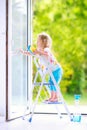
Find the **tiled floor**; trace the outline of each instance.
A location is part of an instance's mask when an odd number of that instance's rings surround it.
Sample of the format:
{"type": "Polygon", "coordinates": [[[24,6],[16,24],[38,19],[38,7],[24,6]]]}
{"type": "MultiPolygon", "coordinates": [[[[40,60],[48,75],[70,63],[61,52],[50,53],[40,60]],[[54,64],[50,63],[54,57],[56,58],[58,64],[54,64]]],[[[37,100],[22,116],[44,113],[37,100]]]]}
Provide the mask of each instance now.
{"type": "Polygon", "coordinates": [[[1,122],[0,125],[0,130],[59,130],[57,129],[62,130],[76,130],[74,129],[81,130],[87,130],[87,116],[82,116],[82,119],[80,123],[76,122],[71,122],[67,116],[63,115],[63,117],[61,120],[57,115],[43,114],[34,114],[33,119],[31,123],[29,123],[27,119],[29,119],[29,116],[24,119],[26,120],[22,120],[22,118],[17,119],[7,122],[1,122]]]}

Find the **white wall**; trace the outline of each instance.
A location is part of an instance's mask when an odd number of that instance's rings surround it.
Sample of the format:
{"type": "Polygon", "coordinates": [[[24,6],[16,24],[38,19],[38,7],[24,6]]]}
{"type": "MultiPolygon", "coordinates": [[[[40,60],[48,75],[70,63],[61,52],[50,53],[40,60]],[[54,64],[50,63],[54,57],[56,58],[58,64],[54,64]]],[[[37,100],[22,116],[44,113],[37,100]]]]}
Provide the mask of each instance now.
{"type": "Polygon", "coordinates": [[[6,43],[6,0],[0,0],[0,116],[5,116],[5,103],[6,105],[5,100],[5,91],[6,85],[5,80],[6,82],[6,75],[5,77],[6,71],[6,55],[5,57],[6,53],[5,51],[7,50],[5,49],[6,43]]]}

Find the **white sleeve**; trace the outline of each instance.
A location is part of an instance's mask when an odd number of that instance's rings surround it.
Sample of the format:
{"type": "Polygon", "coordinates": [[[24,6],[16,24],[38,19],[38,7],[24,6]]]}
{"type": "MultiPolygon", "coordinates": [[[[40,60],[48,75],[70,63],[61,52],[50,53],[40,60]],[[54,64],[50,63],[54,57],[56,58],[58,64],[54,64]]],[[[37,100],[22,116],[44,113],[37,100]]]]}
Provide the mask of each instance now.
{"type": "Polygon", "coordinates": [[[44,48],[44,52],[45,52],[49,53],[50,51],[50,49],[48,48],[44,48]]]}

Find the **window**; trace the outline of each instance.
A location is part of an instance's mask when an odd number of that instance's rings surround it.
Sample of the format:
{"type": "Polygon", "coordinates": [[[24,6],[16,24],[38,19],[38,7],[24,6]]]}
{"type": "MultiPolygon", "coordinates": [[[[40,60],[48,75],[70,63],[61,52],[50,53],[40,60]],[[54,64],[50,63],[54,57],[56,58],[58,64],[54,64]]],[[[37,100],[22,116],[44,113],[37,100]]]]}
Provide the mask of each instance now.
{"type": "Polygon", "coordinates": [[[8,40],[7,53],[8,51],[6,58],[7,56],[8,62],[7,60],[8,64],[7,84],[8,88],[7,89],[7,120],[17,117],[21,115],[22,115],[26,105],[28,99],[28,95],[29,89],[28,87],[31,83],[31,71],[28,72],[28,67],[30,71],[32,66],[32,62],[31,61],[32,59],[22,55],[22,54],[19,53],[19,49],[21,48],[25,50],[26,50],[28,44],[28,40],[31,44],[31,0],[30,1],[26,0],[9,0],[8,5],[8,40]],[[29,65],[28,63],[29,60],[29,65]],[[29,31],[28,29],[29,27],[29,31]]]}

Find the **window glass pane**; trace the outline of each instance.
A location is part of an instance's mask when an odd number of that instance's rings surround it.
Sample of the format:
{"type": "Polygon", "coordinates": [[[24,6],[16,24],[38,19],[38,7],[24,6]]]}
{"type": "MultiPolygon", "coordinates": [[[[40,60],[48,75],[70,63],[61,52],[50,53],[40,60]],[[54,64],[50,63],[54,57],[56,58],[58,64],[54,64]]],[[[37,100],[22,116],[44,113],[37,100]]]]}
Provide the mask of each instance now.
{"type": "Polygon", "coordinates": [[[14,116],[20,115],[18,114],[21,112],[22,112],[24,104],[25,105],[26,105],[27,99],[27,57],[19,53],[19,49],[21,48],[26,49],[27,43],[27,4],[25,0],[12,0],[11,3],[12,3],[10,9],[11,12],[9,12],[10,16],[9,23],[9,56],[9,69],[8,73],[9,83],[9,104],[10,118],[14,116]],[[11,13],[12,11],[12,15],[11,13]]]}

